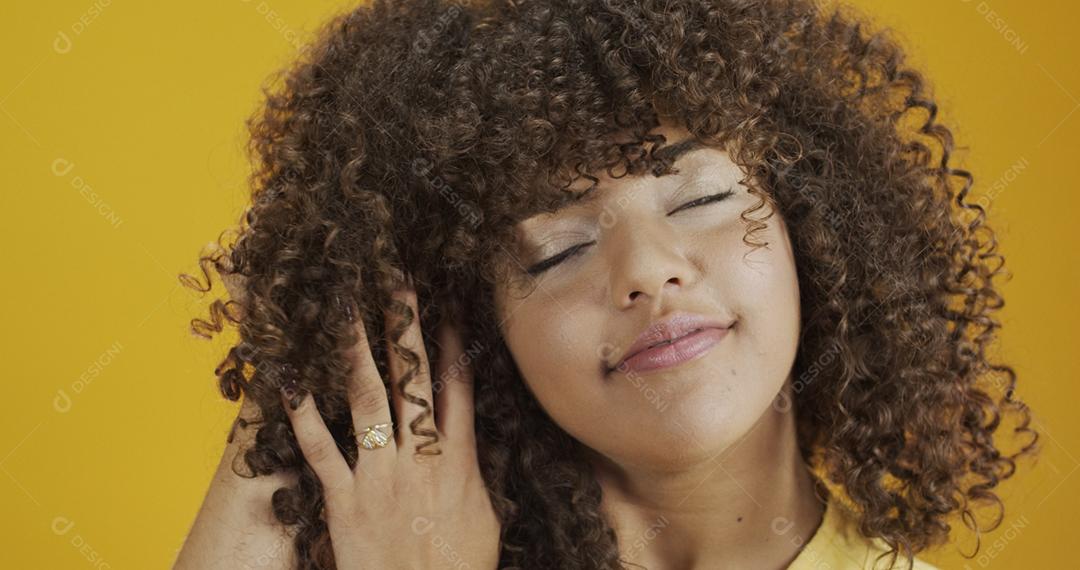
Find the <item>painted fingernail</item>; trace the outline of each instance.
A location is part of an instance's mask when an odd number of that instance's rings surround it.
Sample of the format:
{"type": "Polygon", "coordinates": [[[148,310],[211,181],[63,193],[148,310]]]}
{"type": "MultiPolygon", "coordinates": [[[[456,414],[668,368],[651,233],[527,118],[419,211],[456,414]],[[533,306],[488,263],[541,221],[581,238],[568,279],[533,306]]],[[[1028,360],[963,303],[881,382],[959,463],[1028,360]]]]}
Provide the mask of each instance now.
{"type": "Polygon", "coordinates": [[[399,281],[400,283],[397,292],[404,292],[415,288],[415,283],[411,274],[402,270],[399,274],[399,281]]]}
{"type": "Polygon", "coordinates": [[[351,323],[355,322],[355,313],[351,302],[346,301],[339,295],[334,295],[333,299],[335,308],[338,310],[343,312],[347,321],[351,323]]]}
{"type": "Polygon", "coordinates": [[[290,408],[295,411],[299,406],[306,394],[306,390],[300,387],[298,383],[295,379],[289,379],[280,389],[282,394],[290,408]]]}
{"type": "Polygon", "coordinates": [[[300,403],[307,392],[300,387],[300,383],[297,379],[300,375],[300,371],[291,363],[282,363],[279,370],[282,380],[281,389],[281,393],[289,407],[295,409],[300,407],[300,403]]]}

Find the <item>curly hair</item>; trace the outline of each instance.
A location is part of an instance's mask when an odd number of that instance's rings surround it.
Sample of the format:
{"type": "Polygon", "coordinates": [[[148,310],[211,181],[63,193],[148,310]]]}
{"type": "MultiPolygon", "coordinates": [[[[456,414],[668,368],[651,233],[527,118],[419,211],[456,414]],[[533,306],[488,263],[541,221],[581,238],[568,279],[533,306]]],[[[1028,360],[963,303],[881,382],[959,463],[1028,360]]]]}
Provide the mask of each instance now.
{"type": "MultiPolygon", "coordinates": [[[[702,142],[729,150],[759,202],[743,214],[749,236],[766,225],[752,213],[782,214],[796,257],[803,320],[792,390],[800,452],[822,482],[858,512],[860,533],[886,542],[893,561],[947,541],[954,513],[979,537],[974,508],[991,502],[1005,515],[994,487],[1014,474],[1019,457],[1038,452],[1029,409],[1014,396],[1016,373],[987,354],[1000,323],[992,315],[1005,304],[992,281],[1006,270],[982,206],[967,201],[974,177],[948,164],[955,144],[950,129],[936,122],[937,107],[922,73],[906,65],[903,47],[889,30],[871,31],[862,15],[846,7],[823,8],[812,0],[496,0],[468,5],[434,0],[376,0],[332,17],[297,58],[263,86],[265,101],[249,119],[252,199],[236,227],[225,231],[199,258],[202,279],[181,273],[181,282],[204,293],[211,289],[211,270],[244,278],[243,297],[212,301],[208,319],[192,319],[191,331],[207,338],[234,324],[240,337],[215,370],[224,397],[256,403],[259,415],[237,421],[258,426],[255,442],[241,455],[252,476],[291,471],[300,478],[273,493],[274,516],[292,530],[300,569],[334,567],[319,482],[301,454],[277,391],[285,376],[294,376],[310,391],[351,467],[357,458],[345,388],[351,369],[345,353],[358,339],[354,321],[410,359],[414,369],[394,386],[426,411],[408,426],[423,439],[416,453],[437,453],[437,433],[420,427],[433,404],[406,391],[420,360],[397,342],[404,329],[384,331],[387,312],[420,319],[430,360],[436,363],[435,324],[450,318],[459,325],[476,378],[476,433],[481,470],[502,526],[500,568],[623,569],[614,531],[601,512],[601,492],[578,443],[547,416],[527,388],[501,336],[493,298],[497,284],[524,277],[514,270],[512,228],[517,222],[580,197],[569,186],[603,171],[615,176],[670,173],[663,137],[649,132],[670,116],[702,142]],[[389,295],[410,276],[420,299],[420,316],[389,295]],[[1009,415],[1015,436],[1028,440],[1008,455],[993,438],[1009,415]]],[[[372,352],[385,381],[387,345],[375,342],[372,352]]]]}

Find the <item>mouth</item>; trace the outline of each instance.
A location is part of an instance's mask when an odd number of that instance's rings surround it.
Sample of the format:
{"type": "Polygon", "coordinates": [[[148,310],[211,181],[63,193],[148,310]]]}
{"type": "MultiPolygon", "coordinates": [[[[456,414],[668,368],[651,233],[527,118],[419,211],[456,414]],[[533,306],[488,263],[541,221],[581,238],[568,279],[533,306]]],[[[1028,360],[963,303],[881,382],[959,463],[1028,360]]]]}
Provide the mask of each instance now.
{"type": "Polygon", "coordinates": [[[646,350],[665,345],[674,343],[688,336],[699,332],[706,329],[705,327],[701,327],[690,331],[683,335],[679,337],[672,339],[664,340],[651,345],[644,350],[646,350]]]}
{"type": "Polygon", "coordinates": [[[701,358],[712,350],[724,338],[732,327],[697,327],[677,337],[654,342],[643,348],[630,353],[613,367],[609,368],[609,372],[620,371],[627,373],[641,373],[670,368],[701,358]]]}

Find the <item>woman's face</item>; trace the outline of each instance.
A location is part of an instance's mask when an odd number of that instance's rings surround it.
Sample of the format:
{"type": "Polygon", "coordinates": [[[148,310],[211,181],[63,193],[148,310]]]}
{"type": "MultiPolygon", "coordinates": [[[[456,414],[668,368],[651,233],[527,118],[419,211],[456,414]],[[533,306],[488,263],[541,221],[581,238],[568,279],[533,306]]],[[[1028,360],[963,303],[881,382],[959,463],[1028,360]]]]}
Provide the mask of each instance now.
{"type": "MultiPolygon", "coordinates": [[[[739,214],[759,200],[737,181],[744,175],[724,151],[702,146],[676,159],[678,174],[600,179],[594,200],[524,220],[517,229],[526,253],[516,260],[520,272],[580,244],[590,244],[536,276],[525,290],[498,288],[496,303],[504,337],[529,388],[552,419],[577,440],[621,465],[671,470],[717,455],[751,430],[787,380],[794,361],[800,328],[799,295],[795,264],[787,232],[778,212],[750,240],[770,244],[754,251],[742,241],[747,227],[739,214]],[[714,344],[690,359],[662,368],[615,366],[636,338],[652,323],[676,312],[696,314],[733,326],[701,336],[696,346],[714,344]],[[679,210],[684,204],[729,190],[734,193],[725,199],[679,210]]],[[[690,138],[687,131],[665,125],[659,130],[671,144],[690,138]]],[[[767,209],[750,214],[759,218],[767,209]]]]}

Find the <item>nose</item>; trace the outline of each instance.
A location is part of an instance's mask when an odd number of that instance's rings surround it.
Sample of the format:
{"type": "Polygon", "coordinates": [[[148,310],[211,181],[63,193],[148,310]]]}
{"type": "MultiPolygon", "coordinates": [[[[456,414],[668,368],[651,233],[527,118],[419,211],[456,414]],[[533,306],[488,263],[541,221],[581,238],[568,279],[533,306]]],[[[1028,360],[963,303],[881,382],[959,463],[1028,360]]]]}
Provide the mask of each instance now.
{"type": "Polygon", "coordinates": [[[683,252],[684,248],[678,236],[662,223],[644,222],[635,224],[621,224],[620,235],[614,242],[611,270],[611,288],[614,306],[619,309],[629,308],[635,304],[657,304],[661,302],[661,297],[676,289],[690,287],[699,277],[699,270],[683,252]]]}

